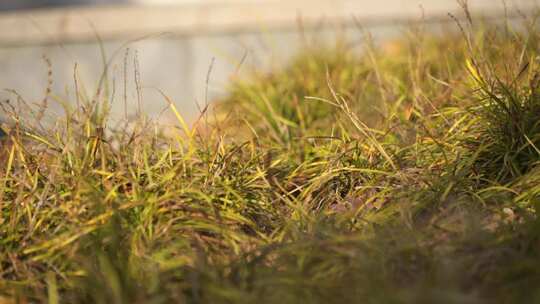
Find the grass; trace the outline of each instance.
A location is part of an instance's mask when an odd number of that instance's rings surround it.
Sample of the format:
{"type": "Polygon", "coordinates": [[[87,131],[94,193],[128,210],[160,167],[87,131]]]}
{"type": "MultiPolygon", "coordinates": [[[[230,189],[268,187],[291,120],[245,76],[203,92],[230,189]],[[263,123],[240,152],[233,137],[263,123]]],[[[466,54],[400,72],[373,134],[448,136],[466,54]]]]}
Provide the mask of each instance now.
{"type": "MultiPolygon", "coordinates": [[[[283,69],[232,82],[229,95],[217,103],[216,116],[188,127],[172,103],[181,127],[165,132],[145,118],[113,125],[108,118],[109,93],[77,94],[78,107],[65,106],[66,115],[50,128],[40,127],[40,113],[34,120],[18,115],[17,108],[3,105],[11,126],[3,146],[0,188],[0,303],[162,303],[166,302],[197,303],[532,303],[540,301],[540,221],[536,215],[540,207],[540,89],[538,85],[540,37],[533,20],[524,19],[519,31],[500,24],[466,23],[440,35],[412,29],[401,39],[380,45],[367,41],[361,52],[342,42],[333,47],[309,47],[283,69]]],[[[20,95],[13,100],[26,107],[20,95]]]]}

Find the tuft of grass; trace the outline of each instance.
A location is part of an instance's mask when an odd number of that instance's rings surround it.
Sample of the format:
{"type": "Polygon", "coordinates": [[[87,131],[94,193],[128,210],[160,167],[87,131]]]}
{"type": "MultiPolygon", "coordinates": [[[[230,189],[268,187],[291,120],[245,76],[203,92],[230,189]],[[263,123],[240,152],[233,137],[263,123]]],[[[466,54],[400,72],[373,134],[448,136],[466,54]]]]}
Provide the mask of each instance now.
{"type": "MultiPolygon", "coordinates": [[[[540,112],[540,99],[536,67],[532,67],[532,73],[528,73],[529,64],[536,65],[535,61],[531,63],[525,62],[513,82],[507,84],[497,78],[488,80],[480,78],[475,79],[479,84],[480,105],[476,111],[481,121],[481,130],[479,134],[479,155],[477,161],[479,166],[492,178],[505,181],[514,179],[525,174],[535,167],[540,162],[540,123],[538,119],[540,112]],[[524,81],[518,78],[525,77],[524,81]]],[[[476,73],[477,77],[483,77],[476,73]]]]}

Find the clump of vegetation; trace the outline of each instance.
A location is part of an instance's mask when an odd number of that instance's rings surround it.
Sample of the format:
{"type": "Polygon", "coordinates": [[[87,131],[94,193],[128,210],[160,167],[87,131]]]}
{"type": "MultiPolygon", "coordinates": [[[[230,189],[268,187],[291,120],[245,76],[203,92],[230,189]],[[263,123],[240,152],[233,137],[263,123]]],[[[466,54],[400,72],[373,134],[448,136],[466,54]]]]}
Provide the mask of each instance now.
{"type": "Polygon", "coordinates": [[[504,82],[494,74],[492,79],[488,79],[471,66],[474,79],[478,84],[480,106],[476,111],[481,119],[480,146],[478,147],[479,153],[478,161],[483,170],[487,172],[489,177],[498,180],[508,180],[516,178],[526,173],[536,166],[540,158],[540,123],[538,119],[540,112],[540,98],[538,84],[539,76],[535,66],[529,70],[529,65],[537,65],[537,58],[532,57],[532,62],[523,62],[522,70],[516,75],[514,80],[510,82],[504,82]],[[525,85],[520,78],[524,77],[526,82],[525,85]],[[530,72],[526,77],[521,74],[530,72]]]}
{"type": "Polygon", "coordinates": [[[173,137],[143,118],[115,126],[108,124],[108,94],[77,95],[78,107],[65,107],[67,115],[48,131],[20,117],[14,107],[3,107],[12,127],[3,143],[0,188],[0,302],[101,303],[349,303],[515,303],[540,301],[540,246],[540,220],[536,217],[540,202],[538,65],[539,35],[533,22],[517,31],[495,24],[440,35],[413,30],[401,40],[379,46],[370,42],[360,51],[339,42],[335,48],[308,48],[286,68],[233,83],[228,97],[218,103],[225,118],[203,125],[203,118],[191,129],[171,102],[170,107],[180,125],[173,137]]]}

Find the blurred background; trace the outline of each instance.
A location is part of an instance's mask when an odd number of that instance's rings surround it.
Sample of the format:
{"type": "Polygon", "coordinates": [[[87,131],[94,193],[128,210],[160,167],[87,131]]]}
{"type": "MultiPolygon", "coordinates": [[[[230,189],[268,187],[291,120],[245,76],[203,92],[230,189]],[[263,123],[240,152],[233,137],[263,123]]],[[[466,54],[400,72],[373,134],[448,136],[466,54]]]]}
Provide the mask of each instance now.
{"type": "Polygon", "coordinates": [[[123,0],[3,0],[0,3],[0,10],[30,9],[39,8],[55,7],[73,5],[79,5],[100,4],[119,3],[128,2],[123,0]]]}
{"type": "MultiPolygon", "coordinates": [[[[51,119],[62,113],[61,102],[74,102],[76,89],[90,97],[95,92],[106,66],[115,117],[120,119],[125,113],[124,100],[128,102],[128,114],[135,113],[142,99],[141,110],[149,116],[165,123],[171,119],[167,114],[159,115],[167,105],[158,89],[163,91],[175,102],[185,117],[192,121],[206,102],[225,94],[230,79],[244,75],[253,70],[268,70],[282,65],[303,46],[310,43],[332,43],[337,37],[346,38],[361,45],[365,33],[358,26],[370,32],[376,40],[390,39],[403,33],[404,28],[412,22],[426,21],[433,26],[450,21],[448,12],[462,17],[462,11],[455,0],[252,0],[0,0],[0,100],[24,99],[29,104],[41,102],[50,88],[51,107],[49,114],[51,119]]],[[[526,12],[538,6],[538,0],[507,0],[505,9],[504,1],[487,0],[469,0],[471,12],[495,18],[526,12]]]]}

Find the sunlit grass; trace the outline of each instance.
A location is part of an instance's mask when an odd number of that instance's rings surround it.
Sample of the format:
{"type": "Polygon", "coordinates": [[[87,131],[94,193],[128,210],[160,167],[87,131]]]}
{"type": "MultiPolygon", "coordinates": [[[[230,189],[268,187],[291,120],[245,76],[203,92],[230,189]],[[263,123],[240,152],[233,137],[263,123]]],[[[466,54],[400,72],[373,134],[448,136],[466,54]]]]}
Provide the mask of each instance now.
{"type": "Polygon", "coordinates": [[[441,35],[411,31],[402,39],[379,45],[367,41],[362,51],[341,42],[334,47],[309,47],[283,69],[232,83],[229,96],[218,102],[217,111],[191,129],[171,102],[169,107],[178,120],[179,128],[166,132],[144,118],[114,126],[107,124],[109,100],[97,93],[97,98],[78,97],[81,107],[67,110],[55,127],[46,128],[19,115],[15,108],[3,107],[10,127],[2,144],[0,194],[0,301],[67,303],[256,303],[532,303],[539,300],[540,266],[539,223],[535,216],[540,203],[540,147],[538,68],[538,33],[534,25],[515,32],[494,24],[477,26],[469,32],[451,31],[441,35]]]}

